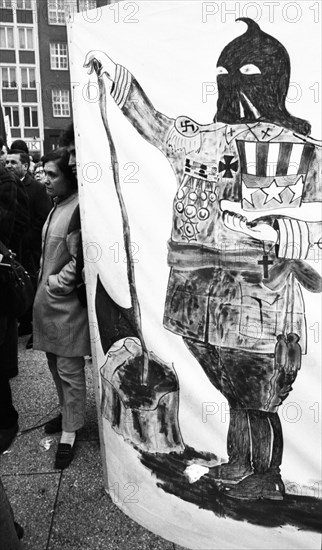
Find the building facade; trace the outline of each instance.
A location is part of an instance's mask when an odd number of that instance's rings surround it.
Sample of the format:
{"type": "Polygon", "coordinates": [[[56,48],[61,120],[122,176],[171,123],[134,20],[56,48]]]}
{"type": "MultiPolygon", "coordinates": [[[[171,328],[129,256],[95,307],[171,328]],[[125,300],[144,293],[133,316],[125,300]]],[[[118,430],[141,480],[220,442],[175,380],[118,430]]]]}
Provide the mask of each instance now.
{"type": "Polygon", "coordinates": [[[41,151],[43,139],[43,126],[40,91],[40,75],[39,52],[37,25],[37,16],[33,0],[0,0],[0,65],[1,87],[1,102],[8,127],[8,142],[10,146],[10,139],[22,138],[26,141],[31,151],[41,151]]]}
{"type": "Polygon", "coordinates": [[[0,0],[0,54],[1,102],[7,124],[8,144],[15,139],[20,138],[26,141],[32,154],[40,155],[57,147],[61,133],[72,120],[72,104],[67,37],[66,19],[71,18],[75,12],[96,9],[111,2],[108,0],[0,0]]]}

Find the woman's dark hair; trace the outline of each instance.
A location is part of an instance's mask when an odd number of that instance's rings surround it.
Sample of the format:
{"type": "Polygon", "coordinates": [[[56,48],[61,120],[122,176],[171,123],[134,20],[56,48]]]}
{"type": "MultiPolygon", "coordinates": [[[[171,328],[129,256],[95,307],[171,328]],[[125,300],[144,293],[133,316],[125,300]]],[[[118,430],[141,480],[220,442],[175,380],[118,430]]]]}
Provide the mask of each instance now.
{"type": "Polygon", "coordinates": [[[77,183],[77,179],[73,172],[72,168],[69,165],[69,152],[65,148],[61,148],[50,152],[43,156],[41,160],[43,166],[49,162],[55,162],[63,174],[69,181],[71,185],[71,188],[76,190],[78,187],[77,183]]]}

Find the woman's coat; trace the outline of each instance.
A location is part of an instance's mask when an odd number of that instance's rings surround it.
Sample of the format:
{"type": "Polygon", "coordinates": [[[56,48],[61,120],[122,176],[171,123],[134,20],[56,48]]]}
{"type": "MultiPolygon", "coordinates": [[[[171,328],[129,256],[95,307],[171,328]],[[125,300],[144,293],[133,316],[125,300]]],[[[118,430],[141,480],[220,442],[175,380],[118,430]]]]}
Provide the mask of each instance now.
{"type": "Polygon", "coordinates": [[[84,356],[90,354],[90,345],[87,308],[83,308],[78,299],[76,288],[76,259],[80,235],[80,224],[77,192],[63,201],[57,202],[48,217],[43,228],[42,237],[42,253],[38,287],[34,304],[33,330],[34,334],[34,348],[43,351],[53,353],[59,356],[68,357],[84,356]]]}

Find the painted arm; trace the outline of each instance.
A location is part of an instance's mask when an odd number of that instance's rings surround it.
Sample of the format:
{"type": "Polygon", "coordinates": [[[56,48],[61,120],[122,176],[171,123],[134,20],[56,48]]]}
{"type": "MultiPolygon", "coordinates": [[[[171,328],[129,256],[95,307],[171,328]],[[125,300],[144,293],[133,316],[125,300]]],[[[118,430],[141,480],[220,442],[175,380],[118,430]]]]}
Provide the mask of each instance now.
{"type": "Polygon", "coordinates": [[[274,227],[278,232],[278,237],[276,249],[276,254],[278,258],[293,259],[315,259],[319,257],[319,249],[322,249],[322,222],[307,222],[289,218],[281,218],[275,220],[274,227]]]}
{"type": "Polygon", "coordinates": [[[319,255],[319,249],[322,249],[322,196],[321,173],[321,146],[315,146],[303,191],[301,207],[297,208],[288,207],[267,213],[266,217],[256,217],[256,211],[250,215],[241,209],[240,203],[235,203],[225,200],[221,201],[224,223],[229,229],[244,233],[258,240],[270,242],[276,244],[276,253],[278,258],[293,259],[316,259],[319,255]]]}
{"type": "Polygon", "coordinates": [[[224,224],[231,230],[244,233],[253,238],[265,242],[269,242],[276,245],[276,254],[278,258],[291,259],[316,259],[322,247],[322,222],[309,222],[287,217],[280,217],[274,220],[271,218],[260,218],[251,222],[244,216],[240,214],[224,210],[223,216],[224,224]]]}
{"type": "Polygon", "coordinates": [[[151,102],[139,84],[129,71],[125,67],[115,64],[103,51],[93,50],[87,54],[84,64],[90,74],[95,71],[99,79],[103,78],[107,79],[110,89],[110,93],[116,103],[120,108],[124,114],[136,129],[148,142],[157,147],[165,153],[166,147],[166,137],[169,131],[174,124],[174,120],[169,118],[156,110],[151,102]]]}

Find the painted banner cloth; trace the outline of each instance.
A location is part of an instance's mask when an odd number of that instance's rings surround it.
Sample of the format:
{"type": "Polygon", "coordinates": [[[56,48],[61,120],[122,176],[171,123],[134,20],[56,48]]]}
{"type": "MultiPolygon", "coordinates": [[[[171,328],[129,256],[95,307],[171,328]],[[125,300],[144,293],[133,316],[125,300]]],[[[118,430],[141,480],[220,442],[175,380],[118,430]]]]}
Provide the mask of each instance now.
{"type": "Polygon", "coordinates": [[[68,28],[79,187],[89,316],[106,489],[116,504],[135,521],[168,540],[192,549],[257,548],[313,548],[321,548],[321,422],[320,418],[322,191],[321,180],[320,27],[310,2],[281,3],[145,1],[122,2],[75,15],[68,28]]]}

